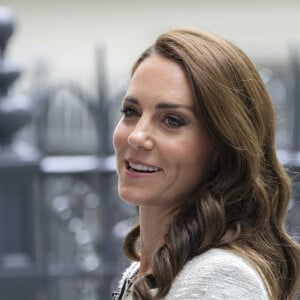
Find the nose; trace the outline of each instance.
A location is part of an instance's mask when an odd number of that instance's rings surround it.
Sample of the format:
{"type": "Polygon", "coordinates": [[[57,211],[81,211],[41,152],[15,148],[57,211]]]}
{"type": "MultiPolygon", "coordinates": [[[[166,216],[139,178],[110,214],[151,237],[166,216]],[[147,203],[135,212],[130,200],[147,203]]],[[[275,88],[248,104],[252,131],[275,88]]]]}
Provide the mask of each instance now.
{"type": "Polygon", "coordinates": [[[153,133],[151,127],[151,125],[146,121],[142,119],[140,119],[131,132],[128,137],[128,144],[132,147],[137,150],[144,150],[148,151],[152,150],[154,146],[153,133]]]}

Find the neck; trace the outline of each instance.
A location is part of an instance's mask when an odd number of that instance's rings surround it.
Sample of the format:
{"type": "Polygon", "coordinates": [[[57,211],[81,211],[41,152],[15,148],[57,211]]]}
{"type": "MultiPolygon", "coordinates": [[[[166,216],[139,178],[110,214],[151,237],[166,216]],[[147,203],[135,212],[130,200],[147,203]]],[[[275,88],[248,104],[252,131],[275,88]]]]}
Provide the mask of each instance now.
{"type": "Polygon", "coordinates": [[[140,263],[139,276],[151,273],[152,271],[152,260],[153,256],[156,251],[164,242],[164,237],[166,233],[168,226],[170,223],[170,216],[169,212],[162,212],[160,208],[139,207],[140,234],[141,251],[140,256],[141,258],[140,263]]]}

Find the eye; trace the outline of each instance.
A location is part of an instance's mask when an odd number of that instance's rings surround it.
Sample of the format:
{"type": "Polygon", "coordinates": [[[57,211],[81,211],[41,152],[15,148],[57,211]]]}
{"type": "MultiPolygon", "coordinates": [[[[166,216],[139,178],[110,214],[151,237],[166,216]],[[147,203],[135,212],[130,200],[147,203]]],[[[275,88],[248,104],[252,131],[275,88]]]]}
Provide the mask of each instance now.
{"type": "Polygon", "coordinates": [[[136,109],[129,107],[125,107],[121,109],[121,113],[126,117],[128,118],[137,116],[138,115],[138,111],[137,113],[136,109]]]}
{"type": "Polygon", "coordinates": [[[176,116],[166,116],[164,119],[164,123],[165,123],[167,127],[174,128],[178,128],[183,126],[187,123],[185,121],[180,118],[176,116]]]}

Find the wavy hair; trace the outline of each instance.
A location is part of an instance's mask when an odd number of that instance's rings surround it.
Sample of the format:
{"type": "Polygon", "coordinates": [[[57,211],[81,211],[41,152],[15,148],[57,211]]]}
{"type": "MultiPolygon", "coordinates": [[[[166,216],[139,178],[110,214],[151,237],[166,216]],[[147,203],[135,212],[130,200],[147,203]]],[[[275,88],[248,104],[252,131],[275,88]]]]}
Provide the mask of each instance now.
{"type": "MultiPolygon", "coordinates": [[[[147,277],[138,278],[134,284],[134,299],[159,299],[167,295],[174,279],[189,259],[213,247],[219,247],[231,249],[249,260],[261,275],[264,281],[271,299],[281,300],[294,298],[299,287],[299,247],[286,232],[284,224],[290,193],[290,180],[286,172],[277,159],[275,145],[275,123],[273,106],[263,83],[256,69],[244,52],[228,41],[216,35],[202,31],[183,29],[178,29],[160,35],[154,44],[143,53],[133,67],[132,74],[148,56],[159,55],[172,60],[183,66],[189,81],[194,97],[195,106],[202,125],[206,128],[218,151],[218,158],[193,195],[186,199],[175,215],[165,235],[164,244],[153,254],[152,269],[158,290],[156,297],[151,296],[149,292],[150,283],[147,277]]],[[[126,236],[123,247],[124,253],[129,259],[137,261],[140,259],[137,247],[141,229],[137,224],[126,236]]]]}

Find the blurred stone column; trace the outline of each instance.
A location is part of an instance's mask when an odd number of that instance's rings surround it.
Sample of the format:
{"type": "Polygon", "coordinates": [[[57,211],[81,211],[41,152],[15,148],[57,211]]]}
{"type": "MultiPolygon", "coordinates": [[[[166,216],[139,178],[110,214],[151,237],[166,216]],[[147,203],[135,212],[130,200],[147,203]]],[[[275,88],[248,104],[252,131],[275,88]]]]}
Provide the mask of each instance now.
{"type": "Polygon", "coordinates": [[[5,57],[7,43],[14,32],[14,15],[8,8],[0,7],[0,299],[29,300],[37,299],[38,289],[37,285],[39,281],[41,269],[39,265],[40,260],[39,251],[42,242],[38,239],[40,227],[37,223],[39,219],[39,204],[35,196],[35,181],[38,173],[39,153],[16,138],[16,132],[31,122],[32,110],[29,99],[23,96],[13,95],[10,91],[11,86],[20,75],[20,68],[14,64],[5,57]]]}

